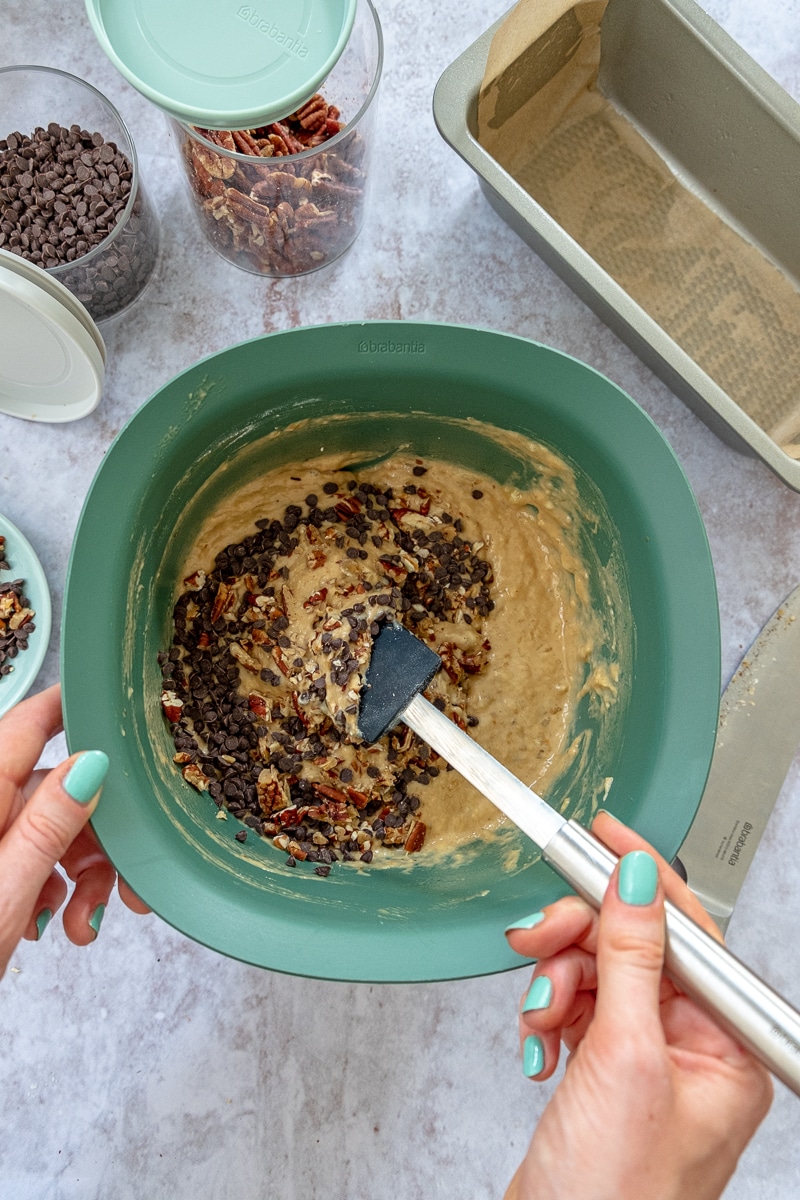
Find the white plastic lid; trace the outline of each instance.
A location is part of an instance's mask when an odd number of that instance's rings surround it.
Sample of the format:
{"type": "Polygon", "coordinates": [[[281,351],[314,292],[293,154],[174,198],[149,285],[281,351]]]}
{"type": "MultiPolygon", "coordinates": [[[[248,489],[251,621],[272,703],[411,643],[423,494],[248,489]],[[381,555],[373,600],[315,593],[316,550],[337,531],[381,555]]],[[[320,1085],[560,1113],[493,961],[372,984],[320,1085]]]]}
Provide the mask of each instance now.
{"type": "Polygon", "coordinates": [[[85,307],[60,283],[42,269],[0,249],[0,412],[17,417],[48,422],[66,422],[86,416],[96,408],[102,396],[104,378],[105,348],[100,332],[85,307]]]}

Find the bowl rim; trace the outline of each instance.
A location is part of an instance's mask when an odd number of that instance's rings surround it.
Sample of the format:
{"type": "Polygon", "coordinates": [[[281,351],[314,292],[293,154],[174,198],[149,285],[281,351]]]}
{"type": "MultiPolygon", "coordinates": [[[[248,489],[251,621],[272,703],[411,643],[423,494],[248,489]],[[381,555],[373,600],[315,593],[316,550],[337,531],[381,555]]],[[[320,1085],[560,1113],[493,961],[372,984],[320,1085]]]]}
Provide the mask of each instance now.
{"type": "MultiPolygon", "coordinates": [[[[490,339],[497,351],[545,357],[544,361],[595,379],[620,410],[634,414],[638,431],[657,457],[668,484],[686,515],[689,549],[695,557],[685,596],[674,591],[666,598],[682,610],[669,613],[670,626],[681,630],[681,665],[705,664],[689,693],[688,713],[671,706],[682,736],[680,769],[691,776],[691,796],[677,794],[685,827],[666,829],[663,814],[650,814],[650,827],[640,829],[668,857],[676,852],[695,814],[711,763],[718,718],[720,665],[719,617],[713,566],[702,516],[679,461],[656,424],[624,390],[593,367],[564,352],[520,336],[467,324],[390,321],[352,321],[306,326],[260,335],[206,356],[166,382],[137,410],[112,442],[88,491],[71,550],[64,596],[62,650],[65,726],[69,746],[90,745],[94,718],[87,718],[87,706],[96,682],[71,652],[79,622],[80,573],[85,527],[101,482],[114,472],[132,430],[151,419],[163,427],[175,426],[175,401],[165,404],[164,393],[192,397],[212,370],[226,364],[228,356],[293,349],[295,358],[305,339],[324,348],[327,339],[352,338],[352,344],[410,345],[458,346],[459,339],[490,339]]],[[[133,807],[125,811],[118,797],[99,807],[92,823],[102,844],[124,878],[167,922],[196,941],[229,956],[266,968],[310,977],[365,982],[416,982],[471,977],[519,967],[522,962],[507,948],[497,914],[487,908],[472,914],[468,937],[451,937],[457,923],[441,931],[393,925],[391,929],[351,930],[346,952],[330,949],[316,930],[301,949],[295,944],[298,927],[308,934],[308,923],[272,911],[265,916],[265,929],[232,934],[233,923],[242,919],[242,900],[233,884],[223,903],[198,870],[184,872],[184,886],[195,891],[199,907],[208,906],[199,920],[188,914],[185,898],[176,908],[169,895],[178,888],[175,879],[155,887],[165,852],[152,830],[145,830],[133,807]],[[138,848],[125,842],[132,829],[141,840],[138,848]],[[448,952],[448,940],[459,945],[448,952]]],[[[435,371],[435,355],[387,353],[383,357],[403,362],[406,374],[435,371]]],[[[688,546],[667,537],[657,552],[681,574],[688,546]]],[[[664,759],[666,734],[659,730],[652,757],[664,759]]],[[[644,492],[642,502],[655,512],[651,495],[644,492]]],[[[489,423],[503,429],[503,422],[486,413],[489,423]]],[[[557,881],[553,896],[569,891],[557,881]]],[[[230,402],[218,389],[215,403],[230,402]]],[[[678,757],[673,734],[672,759],[678,757]]],[[[664,773],[664,763],[653,768],[664,773]]]]}

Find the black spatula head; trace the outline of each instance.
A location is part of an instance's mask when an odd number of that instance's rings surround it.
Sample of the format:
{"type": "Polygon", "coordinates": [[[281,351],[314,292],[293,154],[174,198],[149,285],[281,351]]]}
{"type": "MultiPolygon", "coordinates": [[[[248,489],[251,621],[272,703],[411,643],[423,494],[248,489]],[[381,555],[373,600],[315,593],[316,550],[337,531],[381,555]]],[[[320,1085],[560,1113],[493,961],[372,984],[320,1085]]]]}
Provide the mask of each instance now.
{"type": "Polygon", "coordinates": [[[397,623],[384,625],[374,641],[371,658],[361,696],[358,728],[365,741],[373,742],[397,723],[403,710],[412,698],[429,684],[441,665],[439,656],[405,627],[397,623]]]}

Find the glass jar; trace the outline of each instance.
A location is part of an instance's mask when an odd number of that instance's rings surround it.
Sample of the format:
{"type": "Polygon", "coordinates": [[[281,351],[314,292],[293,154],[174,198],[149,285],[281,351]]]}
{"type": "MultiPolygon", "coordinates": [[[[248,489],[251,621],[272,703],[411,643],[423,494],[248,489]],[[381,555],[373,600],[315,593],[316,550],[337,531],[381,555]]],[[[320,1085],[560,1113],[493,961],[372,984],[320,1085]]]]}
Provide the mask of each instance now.
{"type": "Polygon", "coordinates": [[[168,116],[167,121],[179,155],[194,212],[201,230],[214,249],[235,265],[257,274],[276,278],[306,274],[335,261],[352,245],[363,223],[374,129],[375,100],[382,69],[383,49],[380,21],[370,0],[359,0],[352,30],[344,50],[319,91],[283,120],[256,129],[227,131],[201,129],[168,116]]]}
{"type": "Polygon", "coordinates": [[[0,67],[0,246],[45,269],[83,303],[96,322],[120,315],[141,295],[152,274],[158,255],[158,225],[140,181],[135,149],[130,134],[115,107],[91,85],[54,67],[27,66],[0,67]]]}

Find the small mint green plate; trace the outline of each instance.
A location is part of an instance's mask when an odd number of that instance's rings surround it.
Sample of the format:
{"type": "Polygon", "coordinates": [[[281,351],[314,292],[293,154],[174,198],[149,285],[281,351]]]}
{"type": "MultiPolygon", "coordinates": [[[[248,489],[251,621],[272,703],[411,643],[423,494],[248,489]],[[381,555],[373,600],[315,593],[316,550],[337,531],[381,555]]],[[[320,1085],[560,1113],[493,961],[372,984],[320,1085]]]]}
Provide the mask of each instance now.
{"type": "Polygon", "coordinates": [[[0,572],[0,583],[6,583],[16,579],[24,579],[24,594],[35,613],[33,620],[37,628],[28,636],[28,650],[20,651],[13,660],[7,659],[15,668],[11,673],[0,677],[0,716],[24,698],[35,682],[47,651],[51,633],[51,598],[46,576],[32,545],[14,523],[0,513],[0,534],[6,538],[4,554],[0,553],[0,561],[8,561],[10,570],[0,572]]]}
{"type": "Polygon", "coordinates": [[[488,472],[503,482],[525,466],[467,425],[454,432],[446,419],[471,417],[548,444],[573,462],[586,497],[601,497],[605,514],[592,540],[600,565],[615,546],[623,561],[633,630],[626,706],[615,737],[548,798],[574,812],[611,776],[609,807],[671,859],[684,839],[702,794],[715,742],[720,684],[719,626],[715,582],[705,530],[688,482],[663,436],[642,409],[607,378],[565,354],[514,336],[462,326],[376,322],[320,326],[267,335],[206,358],[164,385],[129,421],[105,456],[84,505],[72,550],[64,602],[62,662],[66,732],[71,749],[96,748],[108,752],[112,767],[93,823],[104,849],[131,887],[172,926],[224,954],[284,972],[342,980],[415,981],[475,976],[521,965],[503,938],[503,927],[559,897],[566,887],[517,833],[518,862],[509,870],[507,851],[488,844],[464,864],[427,862],[423,851],[404,869],[335,865],[328,879],[318,878],[307,863],[288,868],[283,854],[251,834],[243,845],[234,839],[240,823],[215,819],[213,802],[184,783],[171,762],[173,747],[159,708],[158,650],[169,644],[173,579],[203,511],[197,495],[214,471],[237,455],[235,470],[218,474],[204,495],[211,502],[271,465],[341,448],[366,461],[406,441],[422,455],[445,457],[488,472]],[[307,417],[341,416],[314,433],[286,427],[307,417]],[[284,431],[267,455],[252,444],[273,430],[284,431]]]}

